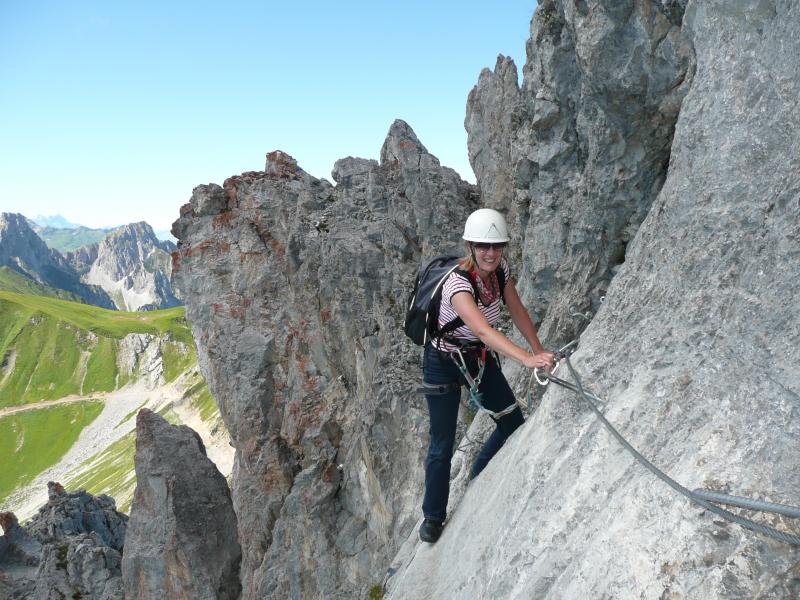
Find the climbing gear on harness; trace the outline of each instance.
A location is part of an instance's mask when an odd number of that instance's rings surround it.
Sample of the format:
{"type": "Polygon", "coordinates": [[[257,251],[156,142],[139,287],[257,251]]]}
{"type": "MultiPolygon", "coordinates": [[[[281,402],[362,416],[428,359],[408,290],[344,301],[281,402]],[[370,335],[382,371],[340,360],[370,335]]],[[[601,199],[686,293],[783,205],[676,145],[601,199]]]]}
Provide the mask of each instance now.
{"type": "Polygon", "coordinates": [[[466,221],[462,238],[467,241],[474,242],[486,242],[491,243],[504,242],[508,242],[510,239],[505,218],[501,213],[493,209],[483,208],[475,211],[470,214],[466,221]]]}
{"type": "Polygon", "coordinates": [[[478,353],[478,374],[474,377],[471,375],[462,351],[460,348],[450,353],[450,356],[458,368],[467,383],[471,402],[475,410],[486,413],[496,420],[501,418],[513,412],[517,407],[517,402],[513,403],[501,411],[496,412],[486,408],[483,404],[483,395],[479,388],[486,364],[487,348],[482,345],[478,353]]]}
{"type": "Polygon", "coordinates": [[[580,378],[569,360],[569,353],[562,357],[575,383],[566,382],[545,373],[544,377],[557,384],[577,392],[590,407],[601,422],[625,449],[629,451],[637,461],[672,488],[703,508],[745,528],[768,536],[788,544],[800,546],[800,536],[786,533],[738,515],[717,506],[711,502],[733,505],[752,510],[775,512],[792,517],[800,517],[800,508],[786,505],[765,502],[702,490],[690,491],[655,466],[633,447],[611,424],[599,409],[595,402],[598,398],[584,389],[580,378]]]}
{"type": "MultiPolygon", "coordinates": [[[[459,268],[461,257],[451,256],[438,256],[422,263],[409,298],[403,327],[405,333],[416,345],[425,346],[435,337],[450,340],[448,335],[456,329],[464,325],[463,320],[459,317],[443,325],[440,330],[438,324],[442,287],[448,276],[454,272],[464,277],[471,283],[476,304],[480,301],[480,294],[475,280],[471,277],[470,273],[459,268]]],[[[505,279],[505,272],[499,268],[495,272],[501,297],[504,301],[505,279]]]]}

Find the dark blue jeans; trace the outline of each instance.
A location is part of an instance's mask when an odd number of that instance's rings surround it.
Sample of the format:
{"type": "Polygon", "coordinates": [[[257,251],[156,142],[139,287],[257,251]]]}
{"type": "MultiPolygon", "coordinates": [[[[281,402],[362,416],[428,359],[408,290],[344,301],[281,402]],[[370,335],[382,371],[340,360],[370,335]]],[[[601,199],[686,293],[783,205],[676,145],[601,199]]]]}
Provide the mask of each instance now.
{"type": "MultiPolygon", "coordinates": [[[[430,420],[430,442],[425,466],[426,471],[423,513],[425,517],[441,521],[445,521],[449,490],[451,459],[453,454],[460,396],[460,388],[441,395],[426,395],[430,420]]],[[[482,402],[487,409],[498,412],[516,402],[514,395],[493,355],[489,352],[479,389],[483,396],[482,402]]],[[[471,472],[472,477],[478,475],[502,446],[506,440],[524,421],[522,411],[518,408],[496,421],[496,428],[484,445],[474,463],[471,472]]],[[[457,366],[447,354],[441,353],[429,345],[425,349],[423,363],[423,379],[425,383],[432,384],[464,383],[457,366]]],[[[478,372],[474,362],[470,371],[473,376],[478,372]]]]}

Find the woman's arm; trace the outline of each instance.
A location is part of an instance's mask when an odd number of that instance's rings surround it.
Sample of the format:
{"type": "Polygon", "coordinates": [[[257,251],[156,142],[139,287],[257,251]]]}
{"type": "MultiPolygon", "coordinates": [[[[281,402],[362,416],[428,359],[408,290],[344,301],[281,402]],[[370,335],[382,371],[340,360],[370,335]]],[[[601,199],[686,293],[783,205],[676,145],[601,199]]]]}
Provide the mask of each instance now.
{"type": "Polygon", "coordinates": [[[491,326],[477,306],[473,295],[465,291],[455,293],[452,297],[451,304],[456,312],[475,335],[489,348],[515,360],[530,368],[553,368],[553,354],[545,352],[531,354],[515,344],[509,339],[491,326]]]}
{"type": "Polygon", "coordinates": [[[516,290],[513,280],[509,280],[505,285],[504,294],[506,304],[516,327],[520,331],[535,353],[541,353],[545,351],[538,337],[537,333],[526,308],[522,303],[516,290]]]}

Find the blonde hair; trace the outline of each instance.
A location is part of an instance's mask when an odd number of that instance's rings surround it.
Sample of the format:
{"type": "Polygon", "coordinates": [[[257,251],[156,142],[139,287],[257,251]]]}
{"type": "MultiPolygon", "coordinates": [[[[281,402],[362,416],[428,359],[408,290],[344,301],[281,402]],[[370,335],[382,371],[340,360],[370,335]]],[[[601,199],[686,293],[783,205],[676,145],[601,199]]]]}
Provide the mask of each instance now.
{"type": "Polygon", "coordinates": [[[474,260],[469,241],[464,240],[464,246],[467,251],[467,255],[463,258],[461,260],[459,264],[459,268],[465,271],[472,272],[470,271],[477,270],[477,266],[474,260]]]}

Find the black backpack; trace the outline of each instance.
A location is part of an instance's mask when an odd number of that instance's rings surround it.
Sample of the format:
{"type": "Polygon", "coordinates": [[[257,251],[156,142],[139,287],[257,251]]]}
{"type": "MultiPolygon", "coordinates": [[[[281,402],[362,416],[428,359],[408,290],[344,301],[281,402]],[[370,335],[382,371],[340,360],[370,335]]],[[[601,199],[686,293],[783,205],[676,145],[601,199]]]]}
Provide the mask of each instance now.
{"type": "MultiPolygon", "coordinates": [[[[438,322],[443,283],[451,273],[456,272],[466,277],[472,285],[477,304],[479,295],[476,285],[469,273],[457,267],[463,257],[451,256],[437,256],[422,263],[412,291],[410,295],[404,323],[405,334],[417,345],[424,346],[434,337],[442,337],[465,324],[459,316],[439,329],[438,322]]],[[[497,273],[501,296],[504,301],[505,274],[502,268],[497,268],[497,273]]]]}

